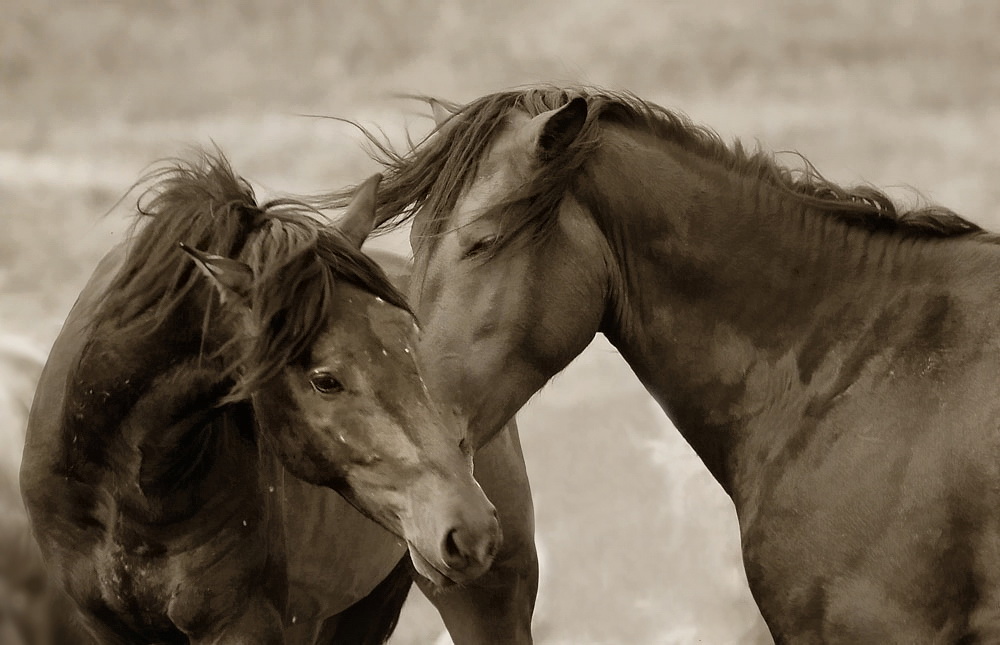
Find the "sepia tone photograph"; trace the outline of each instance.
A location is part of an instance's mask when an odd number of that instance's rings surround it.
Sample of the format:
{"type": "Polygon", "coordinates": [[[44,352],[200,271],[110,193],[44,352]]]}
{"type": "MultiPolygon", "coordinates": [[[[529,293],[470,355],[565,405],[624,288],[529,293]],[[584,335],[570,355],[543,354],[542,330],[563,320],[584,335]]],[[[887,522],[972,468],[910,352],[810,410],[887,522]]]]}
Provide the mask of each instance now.
{"type": "Polygon", "coordinates": [[[1000,5],[970,0],[705,0],[392,1],[0,0],[0,645],[237,644],[296,645],[774,645],[1000,642],[1000,210],[1000,5]]]}

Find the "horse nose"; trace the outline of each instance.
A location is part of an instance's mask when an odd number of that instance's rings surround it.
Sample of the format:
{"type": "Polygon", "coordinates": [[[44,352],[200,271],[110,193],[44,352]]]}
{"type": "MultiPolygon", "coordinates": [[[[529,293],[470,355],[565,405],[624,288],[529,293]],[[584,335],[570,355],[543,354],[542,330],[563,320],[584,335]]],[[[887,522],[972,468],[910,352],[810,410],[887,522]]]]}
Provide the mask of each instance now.
{"type": "Polygon", "coordinates": [[[483,574],[489,567],[499,548],[502,537],[495,509],[486,524],[478,527],[469,525],[457,525],[447,531],[441,545],[442,560],[449,569],[469,575],[472,577],[483,574]]]}

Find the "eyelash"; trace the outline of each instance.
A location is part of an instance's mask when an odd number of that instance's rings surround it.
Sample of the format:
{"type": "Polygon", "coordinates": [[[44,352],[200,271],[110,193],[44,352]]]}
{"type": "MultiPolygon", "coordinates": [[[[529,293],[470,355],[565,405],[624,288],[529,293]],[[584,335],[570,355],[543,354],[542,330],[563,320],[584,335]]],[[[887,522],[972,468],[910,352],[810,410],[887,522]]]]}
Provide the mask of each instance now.
{"type": "Polygon", "coordinates": [[[499,239],[499,235],[490,235],[479,240],[463,253],[465,258],[472,258],[487,251],[496,245],[499,239]]]}
{"type": "Polygon", "coordinates": [[[327,372],[313,375],[310,379],[310,384],[316,392],[323,394],[333,394],[341,392],[345,389],[342,383],[335,377],[327,372]]]}

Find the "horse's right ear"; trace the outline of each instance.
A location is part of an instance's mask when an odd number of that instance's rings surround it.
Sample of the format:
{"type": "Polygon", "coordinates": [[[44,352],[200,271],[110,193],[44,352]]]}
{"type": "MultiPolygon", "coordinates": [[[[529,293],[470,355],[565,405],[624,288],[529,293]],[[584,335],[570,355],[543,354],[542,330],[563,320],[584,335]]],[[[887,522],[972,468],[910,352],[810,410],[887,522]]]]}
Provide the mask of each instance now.
{"type": "Polygon", "coordinates": [[[439,101],[432,98],[428,98],[427,101],[431,108],[432,114],[436,126],[439,130],[455,115],[450,111],[439,101]]]}
{"type": "Polygon", "coordinates": [[[576,97],[560,108],[538,115],[534,120],[538,133],[535,139],[536,154],[541,160],[550,159],[563,151],[575,140],[582,130],[586,122],[588,114],[588,105],[586,99],[582,97],[576,97]]]}
{"type": "Polygon", "coordinates": [[[180,243],[180,247],[193,261],[198,268],[218,290],[222,302],[226,303],[232,300],[239,303],[245,303],[253,281],[253,273],[249,266],[242,262],[216,255],[209,254],[180,243]]]}

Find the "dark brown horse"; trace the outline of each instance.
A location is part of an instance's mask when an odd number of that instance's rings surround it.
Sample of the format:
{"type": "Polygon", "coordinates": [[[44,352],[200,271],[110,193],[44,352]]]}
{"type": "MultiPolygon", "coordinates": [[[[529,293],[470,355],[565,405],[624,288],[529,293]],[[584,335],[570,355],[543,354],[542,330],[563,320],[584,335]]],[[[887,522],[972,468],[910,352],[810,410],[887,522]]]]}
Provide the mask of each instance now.
{"type": "Polygon", "coordinates": [[[418,571],[437,584],[469,581],[488,569],[500,540],[495,511],[472,477],[471,449],[453,415],[441,414],[426,390],[414,358],[417,328],[405,300],[373,262],[358,250],[373,225],[375,178],[363,184],[343,218],[332,228],[289,200],[258,206],[248,185],[233,174],[225,159],[206,156],[200,164],[181,164],[166,170],[139,203],[145,224],[129,244],[106,257],[79,298],[50,354],[32,407],[21,474],[22,493],[45,561],[101,643],[313,643],[319,634],[328,641],[383,640],[397,613],[392,611],[366,625],[338,625],[338,615],[366,597],[409,588],[409,571],[399,563],[407,548],[418,571]]]}
{"type": "Polygon", "coordinates": [[[383,147],[387,175],[379,199],[379,220],[411,220],[415,267],[411,296],[422,322],[421,350],[429,387],[441,401],[458,409],[477,445],[487,442],[508,418],[600,332],[608,336],[732,499],[738,514],[747,577],[762,613],[778,643],[941,643],[1000,642],[1000,402],[994,386],[1000,363],[1000,246],[997,238],[942,207],[903,211],[874,188],[846,189],[825,180],[807,163],[800,172],[779,165],[771,155],[724,144],[710,131],[632,95],[589,89],[540,87],[497,93],[458,107],[433,136],[401,156],[383,147]]]}

